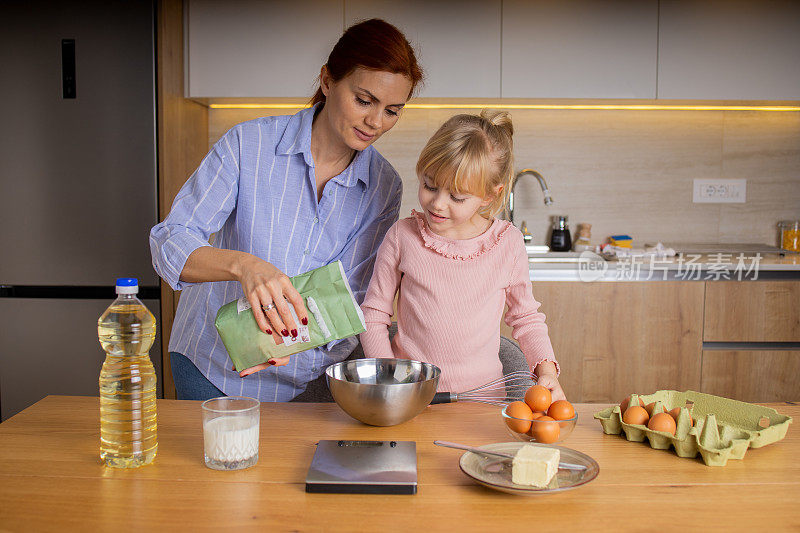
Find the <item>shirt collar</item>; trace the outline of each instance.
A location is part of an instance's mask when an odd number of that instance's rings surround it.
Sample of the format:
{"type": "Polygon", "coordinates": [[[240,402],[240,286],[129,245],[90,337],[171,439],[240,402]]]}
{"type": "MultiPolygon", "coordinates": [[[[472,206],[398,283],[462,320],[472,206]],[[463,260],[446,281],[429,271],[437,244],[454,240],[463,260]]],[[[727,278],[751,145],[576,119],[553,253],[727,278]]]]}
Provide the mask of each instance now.
{"type": "MultiPolygon", "coordinates": [[[[310,146],[312,125],[315,114],[321,104],[320,102],[311,107],[303,110],[290,117],[281,139],[276,148],[276,153],[284,155],[302,154],[307,165],[313,168],[314,164],[310,146]]],[[[367,188],[369,184],[369,152],[375,149],[370,145],[366,150],[356,152],[354,159],[344,172],[333,180],[347,187],[353,186],[358,181],[362,181],[367,188]]]]}
{"type": "Polygon", "coordinates": [[[299,154],[307,155],[307,162],[311,163],[311,155],[310,146],[312,125],[314,116],[317,109],[320,104],[317,104],[309,108],[302,110],[290,117],[281,139],[276,148],[276,153],[284,155],[299,154]]]}

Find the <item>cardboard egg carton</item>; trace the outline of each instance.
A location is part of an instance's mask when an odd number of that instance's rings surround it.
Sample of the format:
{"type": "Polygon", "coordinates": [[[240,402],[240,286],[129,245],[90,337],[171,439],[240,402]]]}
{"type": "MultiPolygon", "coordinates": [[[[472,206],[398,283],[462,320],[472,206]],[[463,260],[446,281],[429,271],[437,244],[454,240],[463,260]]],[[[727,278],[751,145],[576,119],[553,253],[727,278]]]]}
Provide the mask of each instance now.
{"type": "Polygon", "coordinates": [[[749,447],[757,448],[779,441],[785,436],[792,418],[779,413],[774,409],[708,394],[691,391],[661,390],[649,395],[631,395],[630,405],[637,405],[639,398],[646,404],[655,402],[653,414],[680,407],[675,435],[665,432],[651,430],[644,425],[628,424],[622,421],[622,412],[618,405],[605,409],[594,414],[594,418],[599,420],[606,434],[624,433],[628,441],[642,442],[646,438],[653,449],[669,449],[671,445],[680,457],[693,458],[700,454],[705,464],[709,466],[724,466],[729,459],[742,459],[749,447]]]}

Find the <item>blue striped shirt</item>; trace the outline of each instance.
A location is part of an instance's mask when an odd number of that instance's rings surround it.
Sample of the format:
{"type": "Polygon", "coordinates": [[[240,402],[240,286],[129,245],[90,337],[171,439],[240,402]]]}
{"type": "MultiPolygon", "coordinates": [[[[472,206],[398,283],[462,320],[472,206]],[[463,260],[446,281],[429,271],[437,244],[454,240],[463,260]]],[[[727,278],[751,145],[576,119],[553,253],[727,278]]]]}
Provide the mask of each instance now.
{"type": "Polygon", "coordinates": [[[326,183],[319,203],[310,144],[314,107],[290,116],[265,117],[239,124],[226,133],[215,145],[177,195],[167,218],[151,230],[150,241],[154,270],[174,289],[182,291],[169,342],[169,350],[185,354],[213,384],[227,395],[247,395],[263,401],[288,401],[304,390],[307,382],[320,376],[328,365],[346,358],[357,343],[355,337],[330,344],[292,356],[289,365],[262,370],[243,378],[232,369],[232,364],[213,324],[218,308],[244,294],[238,281],[190,283],[178,279],[189,255],[200,246],[208,246],[212,233],[214,247],[248,252],[271,263],[291,277],[340,259],[357,300],[361,304],[370,279],[377,250],[390,226],[398,219],[403,184],[395,170],[372,146],[358,153],[347,168],[326,183]]]}

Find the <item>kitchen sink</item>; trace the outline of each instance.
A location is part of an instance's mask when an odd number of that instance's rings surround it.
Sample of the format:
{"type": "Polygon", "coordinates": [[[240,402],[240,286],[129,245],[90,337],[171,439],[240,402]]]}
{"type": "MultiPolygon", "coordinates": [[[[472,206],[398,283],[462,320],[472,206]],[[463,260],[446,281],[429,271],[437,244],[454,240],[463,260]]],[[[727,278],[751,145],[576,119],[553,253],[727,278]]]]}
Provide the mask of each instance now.
{"type": "Polygon", "coordinates": [[[550,251],[550,247],[546,245],[538,245],[526,244],[525,246],[527,254],[535,254],[548,252],[550,251]]]}
{"type": "MultiPolygon", "coordinates": [[[[554,252],[550,251],[546,252],[532,252],[528,251],[528,258],[530,263],[577,263],[582,261],[582,256],[586,252],[554,252]]],[[[593,253],[591,258],[596,259],[601,257],[593,253]]],[[[585,257],[583,261],[586,261],[585,257]]]]}
{"type": "Polygon", "coordinates": [[[603,257],[591,252],[575,252],[571,251],[563,252],[551,251],[548,245],[536,245],[526,244],[525,248],[529,259],[529,263],[576,263],[585,262],[606,261],[603,257]]]}

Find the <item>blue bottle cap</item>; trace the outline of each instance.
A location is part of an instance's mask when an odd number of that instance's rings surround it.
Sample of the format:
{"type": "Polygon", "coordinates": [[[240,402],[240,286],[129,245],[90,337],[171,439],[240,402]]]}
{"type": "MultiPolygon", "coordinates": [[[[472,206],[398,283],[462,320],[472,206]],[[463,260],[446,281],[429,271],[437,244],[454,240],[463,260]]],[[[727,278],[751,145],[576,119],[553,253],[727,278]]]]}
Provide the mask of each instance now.
{"type": "Polygon", "coordinates": [[[138,294],[138,278],[117,278],[116,285],[115,289],[117,294],[138,294]]]}

